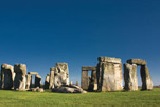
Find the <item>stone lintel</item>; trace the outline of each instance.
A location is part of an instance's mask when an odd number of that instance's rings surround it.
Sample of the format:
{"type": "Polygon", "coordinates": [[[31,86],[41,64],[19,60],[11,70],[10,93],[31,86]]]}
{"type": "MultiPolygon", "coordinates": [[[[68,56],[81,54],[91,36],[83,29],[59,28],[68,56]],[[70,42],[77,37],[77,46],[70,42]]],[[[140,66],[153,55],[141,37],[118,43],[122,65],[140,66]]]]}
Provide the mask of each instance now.
{"type": "Polygon", "coordinates": [[[127,63],[132,64],[142,65],[146,65],[146,61],[141,59],[131,59],[127,60],[127,63]]]}
{"type": "Polygon", "coordinates": [[[103,62],[114,63],[121,63],[121,59],[120,58],[108,57],[99,57],[97,58],[99,62],[103,62]]]}
{"type": "Polygon", "coordinates": [[[38,75],[38,72],[28,72],[28,74],[33,75],[38,75]]]}
{"type": "Polygon", "coordinates": [[[82,71],[96,71],[96,67],[94,66],[83,66],[82,69],[82,71]]]}

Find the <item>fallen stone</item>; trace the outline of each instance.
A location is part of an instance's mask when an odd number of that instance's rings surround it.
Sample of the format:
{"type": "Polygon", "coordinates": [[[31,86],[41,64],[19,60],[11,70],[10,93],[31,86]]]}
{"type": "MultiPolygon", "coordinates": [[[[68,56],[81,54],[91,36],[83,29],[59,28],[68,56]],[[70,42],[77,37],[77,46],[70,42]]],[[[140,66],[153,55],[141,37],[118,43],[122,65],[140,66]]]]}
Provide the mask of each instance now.
{"type": "Polygon", "coordinates": [[[31,91],[34,92],[44,92],[43,88],[36,87],[38,88],[32,88],[31,91]]]}
{"type": "Polygon", "coordinates": [[[67,93],[87,93],[87,91],[85,91],[81,88],[77,86],[73,85],[63,85],[57,88],[52,89],[52,92],[67,93]]]}

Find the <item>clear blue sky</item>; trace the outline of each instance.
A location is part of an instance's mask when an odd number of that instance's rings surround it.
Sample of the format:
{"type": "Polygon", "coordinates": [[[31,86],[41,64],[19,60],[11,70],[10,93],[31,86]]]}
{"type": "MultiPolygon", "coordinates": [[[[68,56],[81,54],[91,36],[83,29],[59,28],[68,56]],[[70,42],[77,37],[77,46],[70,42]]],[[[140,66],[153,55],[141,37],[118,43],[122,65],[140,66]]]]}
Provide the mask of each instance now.
{"type": "Polygon", "coordinates": [[[85,0],[18,0],[1,0],[0,3],[0,64],[5,63],[12,64],[19,63],[23,63],[27,65],[27,71],[37,71],[44,78],[50,71],[50,67],[54,66],[56,62],[65,62],[69,63],[70,77],[72,81],[81,80],[81,67],[89,65],[93,66],[97,64],[97,56],[105,56],[121,58],[124,64],[127,59],[134,58],[141,58],[146,60],[153,80],[155,85],[160,85],[160,46],[160,1],[158,0],[85,0]]]}

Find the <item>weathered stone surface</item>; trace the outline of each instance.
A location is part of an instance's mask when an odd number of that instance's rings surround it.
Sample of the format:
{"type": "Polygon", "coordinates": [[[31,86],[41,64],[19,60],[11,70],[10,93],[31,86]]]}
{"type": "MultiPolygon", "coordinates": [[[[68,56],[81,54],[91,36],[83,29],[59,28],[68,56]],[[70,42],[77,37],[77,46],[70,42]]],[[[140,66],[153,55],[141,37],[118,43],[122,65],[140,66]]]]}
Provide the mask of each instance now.
{"type": "Polygon", "coordinates": [[[26,77],[26,84],[25,88],[26,90],[30,90],[31,86],[32,79],[32,75],[30,74],[28,74],[24,77],[26,77]]]}
{"type": "Polygon", "coordinates": [[[106,57],[99,57],[97,58],[99,62],[104,62],[113,63],[117,63],[121,64],[121,59],[120,58],[116,58],[106,57]]]}
{"type": "Polygon", "coordinates": [[[81,85],[82,89],[87,90],[88,90],[89,84],[89,82],[88,71],[82,71],[82,81],[81,85]]]}
{"type": "Polygon", "coordinates": [[[69,73],[68,64],[66,63],[56,63],[56,66],[50,69],[50,84],[49,88],[51,89],[59,87],[62,85],[69,85],[69,73]]]}
{"type": "Polygon", "coordinates": [[[50,76],[49,80],[50,78],[49,83],[49,89],[50,89],[54,88],[55,78],[54,79],[55,75],[54,72],[55,74],[55,67],[51,67],[53,68],[50,68],[50,76]]]}
{"type": "Polygon", "coordinates": [[[123,89],[122,84],[123,79],[122,78],[122,65],[120,64],[106,63],[104,63],[103,68],[102,68],[104,72],[103,73],[103,80],[102,87],[102,91],[118,91],[123,89]]]}
{"type": "Polygon", "coordinates": [[[16,74],[14,82],[14,86],[15,90],[25,90],[25,88],[26,84],[25,86],[26,80],[25,76],[26,74],[26,65],[24,64],[18,64],[14,65],[14,71],[16,74]]]}
{"type": "Polygon", "coordinates": [[[66,93],[88,93],[85,91],[81,88],[77,86],[73,85],[61,85],[60,87],[52,89],[53,92],[66,93]]]}
{"type": "Polygon", "coordinates": [[[146,61],[141,59],[131,59],[127,60],[127,63],[132,64],[142,65],[146,65],[146,61]]]}
{"type": "Polygon", "coordinates": [[[37,74],[36,76],[35,74],[35,88],[40,88],[41,82],[41,76],[37,74]]]}
{"type": "Polygon", "coordinates": [[[137,69],[137,65],[135,64],[130,64],[126,63],[125,65],[124,63],[124,77],[125,85],[124,89],[128,91],[134,91],[138,90],[138,84],[137,69]]]}
{"type": "Polygon", "coordinates": [[[57,62],[56,67],[54,74],[54,87],[58,87],[62,85],[69,85],[69,75],[68,64],[66,63],[58,63],[57,62]]]}
{"type": "Polygon", "coordinates": [[[1,69],[1,88],[3,89],[7,89],[8,90],[13,89],[14,85],[13,80],[14,82],[15,75],[13,66],[8,64],[2,64],[1,69]]]}
{"type": "Polygon", "coordinates": [[[48,73],[45,80],[45,89],[49,89],[50,76],[48,73]]]}
{"type": "Polygon", "coordinates": [[[148,68],[146,65],[142,65],[140,70],[141,74],[142,82],[142,90],[152,90],[153,88],[153,82],[150,76],[148,68]]]}
{"type": "Polygon", "coordinates": [[[122,84],[123,81],[122,76],[123,78],[122,73],[122,66],[121,59],[117,58],[103,57],[99,57],[98,60],[100,61],[97,65],[97,69],[96,73],[97,79],[97,91],[118,91],[123,89],[122,84]]]}

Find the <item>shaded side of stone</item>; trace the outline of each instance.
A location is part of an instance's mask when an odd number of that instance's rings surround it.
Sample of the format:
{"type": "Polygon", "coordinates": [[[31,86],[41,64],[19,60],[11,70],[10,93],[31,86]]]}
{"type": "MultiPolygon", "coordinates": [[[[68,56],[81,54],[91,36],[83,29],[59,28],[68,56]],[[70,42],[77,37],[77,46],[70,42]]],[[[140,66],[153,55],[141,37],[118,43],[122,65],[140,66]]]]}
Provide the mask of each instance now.
{"type": "Polygon", "coordinates": [[[49,86],[50,76],[49,73],[46,77],[45,82],[45,89],[49,89],[49,86]]]}
{"type": "Polygon", "coordinates": [[[97,85],[96,72],[94,69],[91,73],[91,78],[89,78],[90,80],[89,81],[89,85],[88,90],[91,91],[96,91],[97,89],[97,85]]]}
{"type": "Polygon", "coordinates": [[[1,67],[1,89],[9,90],[13,89],[14,85],[13,80],[14,82],[15,75],[13,66],[8,64],[2,64],[1,67]]]}
{"type": "Polygon", "coordinates": [[[142,82],[142,90],[152,90],[153,88],[153,82],[150,76],[148,68],[146,65],[142,65],[140,70],[141,74],[142,82]]]}
{"type": "Polygon", "coordinates": [[[14,86],[15,90],[25,90],[25,85],[26,87],[25,83],[26,85],[26,77],[25,79],[26,71],[26,65],[24,64],[17,64],[15,65],[14,66],[14,71],[16,74],[14,82],[14,86]]]}
{"type": "Polygon", "coordinates": [[[36,75],[35,78],[35,88],[40,88],[41,86],[41,76],[40,75],[36,75]]]}

